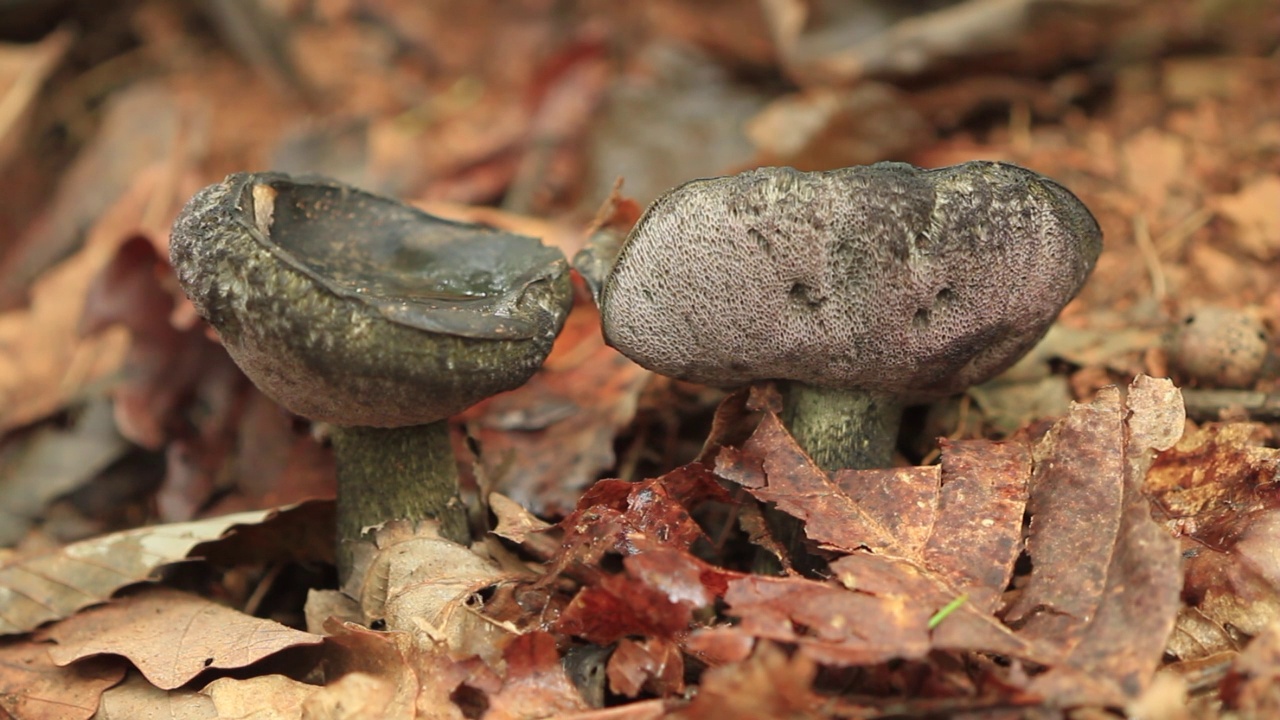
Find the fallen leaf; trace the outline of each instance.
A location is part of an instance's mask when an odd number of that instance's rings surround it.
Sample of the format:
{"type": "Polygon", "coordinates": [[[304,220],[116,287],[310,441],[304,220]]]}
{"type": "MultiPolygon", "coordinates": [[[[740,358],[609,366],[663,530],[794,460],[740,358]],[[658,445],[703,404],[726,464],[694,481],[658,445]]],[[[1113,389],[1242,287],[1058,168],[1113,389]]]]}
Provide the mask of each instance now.
{"type": "Polygon", "coordinates": [[[1178,185],[1186,180],[1188,156],[1183,136],[1167,132],[1157,127],[1146,127],[1125,141],[1122,147],[1122,156],[1127,185],[1138,195],[1150,221],[1161,216],[1170,194],[1178,185]]]}
{"type": "Polygon", "coordinates": [[[165,690],[156,687],[135,671],[131,671],[124,681],[104,693],[93,720],[137,720],[141,718],[161,717],[173,720],[222,720],[210,698],[196,691],[187,689],[165,690]]]}
{"type": "Polygon", "coordinates": [[[633,699],[643,691],[662,697],[678,697],[684,692],[685,686],[684,680],[685,664],[679,649],[673,642],[656,638],[646,638],[639,640],[624,638],[619,641],[609,659],[606,670],[611,691],[633,699]]]}
{"type": "Polygon", "coordinates": [[[932,139],[933,129],[908,101],[906,94],[887,84],[867,82],[850,87],[820,87],[781,97],[773,101],[747,123],[746,132],[759,152],[758,165],[788,165],[804,171],[824,170],[855,165],[865,165],[902,156],[932,139]]]}
{"type": "MultiPolygon", "coordinates": [[[[172,215],[196,187],[176,187],[173,179],[183,176],[202,132],[198,110],[182,104],[174,93],[160,81],[139,81],[106,96],[99,130],[64,172],[50,198],[40,198],[44,208],[0,256],[0,309],[13,310],[20,306],[30,287],[33,310],[42,276],[68,256],[78,255],[111,233],[121,239],[135,232],[163,234],[172,215]],[[140,208],[123,227],[120,223],[119,206],[130,204],[130,196],[137,197],[139,183],[153,184],[156,204],[140,208]]],[[[78,310],[68,298],[83,299],[83,284],[74,293],[63,294],[59,299],[67,304],[67,310],[78,310]]]]}
{"type": "Polygon", "coordinates": [[[443,649],[425,645],[402,632],[376,632],[352,623],[332,621],[326,622],[325,659],[327,686],[304,702],[306,712],[322,718],[352,718],[376,717],[388,720],[462,720],[464,715],[451,698],[468,675],[468,668],[448,658],[443,649]]]}
{"type": "Polygon", "coordinates": [[[50,656],[50,644],[29,640],[0,643],[0,716],[25,720],[86,720],[95,714],[101,695],[124,678],[126,669],[122,663],[110,658],[96,659],[66,667],[56,666],[50,656]]]}
{"type": "Polygon", "coordinates": [[[1068,416],[1055,425],[1035,449],[1035,470],[1029,506],[1033,521],[1027,547],[1034,567],[1026,586],[1005,617],[1021,637],[1038,644],[1043,655],[1058,658],[1047,672],[1032,679],[1028,688],[1058,703],[1122,704],[1142,693],[1157,667],[1178,609],[1182,579],[1177,544],[1151,519],[1149,506],[1140,489],[1157,450],[1171,448],[1182,431],[1184,417],[1180,395],[1169,381],[1139,376],[1130,387],[1127,403],[1122,402],[1118,388],[1105,388],[1089,405],[1076,405],[1068,416]]]}
{"type": "Polygon", "coordinates": [[[89,605],[105,601],[121,587],[148,579],[157,568],[182,560],[200,543],[222,537],[236,526],[261,523],[276,514],[277,510],[250,512],[185,523],[139,528],[71,544],[52,552],[18,560],[0,568],[0,635],[27,632],[48,621],[62,619],[89,605]]]}
{"type": "MultiPolygon", "coordinates": [[[[417,716],[413,708],[397,705],[394,700],[398,688],[390,681],[362,672],[351,672],[331,682],[305,700],[302,709],[302,716],[308,720],[361,720],[365,718],[378,718],[382,720],[414,720],[417,716]]],[[[437,707],[434,714],[422,717],[435,718],[462,718],[460,714],[447,716],[443,707],[437,707]]]]}
{"type": "Polygon", "coordinates": [[[75,38],[75,33],[67,27],[50,33],[37,43],[0,43],[0,104],[4,109],[0,122],[0,167],[4,167],[22,147],[22,139],[34,105],[47,78],[56,68],[75,38]]]}
{"type": "Polygon", "coordinates": [[[779,509],[806,522],[805,534],[823,547],[848,553],[863,549],[904,557],[910,554],[903,542],[877,518],[870,515],[839,489],[803,451],[786,430],[776,413],[768,412],[740,452],[730,448],[723,449],[716,460],[716,474],[743,486],[759,499],[776,504],[779,509]]]}
{"type": "Polygon", "coordinates": [[[549,532],[554,526],[538,518],[522,506],[500,493],[491,493],[488,499],[490,508],[497,520],[497,525],[490,531],[495,535],[524,546],[529,551],[543,559],[550,559],[561,545],[549,532]]]}
{"type": "Polygon", "coordinates": [[[693,622],[695,612],[711,606],[715,599],[724,595],[730,580],[741,575],[720,569],[698,560],[682,550],[645,543],[623,559],[624,573],[601,574],[592,584],[580,590],[562,611],[554,627],[558,631],[601,645],[611,644],[626,636],[654,637],[669,640],[687,631],[693,622]]]}
{"type": "Polygon", "coordinates": [[[486,588],[519,578],[503,571],[492,559],[440,537],[434,522],[392,521],[375,531],[371,540],[361,541],[355,551],[351,575],[343,589],[347,595],[359,601],[367,625],[376,620],[384,622],[387,629],[407,634],[425,647],[440,646],[461,657],[477,655],[493,664],[500,660],[503,648],[515,634],[515,629],[493,621],[477,610],[480,603],[477,593],[486,588]]]}
{"type": "Polygon", "coordinates": [[[140,718],[164,717],[173,720],[302,720],[302,701],[322,689],[279,675],[269,675],[240,679],[226,677],[217,679],[199,690],[187,689],[164,690],[153,685],[135,671],[122,683],[105,692],[94,720],[136,720],[140,718]]]}
{"type": "Polygon", "coordinates": [[[272,674],[242,679],[232,678],[219,678],[205,686],[199,693],[210,698],[220,718],[232,718],[247,720],[297,720],[301,718],[303,703],[320,689],[316,686],[304,683],[285,676],[272,674]]]}
{"type": "Polygon", "coordinates": [[[102,606],[82,612],[42,631],[41,637],[54,640],[57,644],[49,648],[50,657],[59,665],[67,665],[85,658],[101,655],[121,655],[130,660],[148,680],[161,689],[174,689],[186,683],[208,668],[237,668],[249,665],[286,648],[322,643],[323,638],[289,628],[273,621],[253,617],[197,596],[162,587],[153,587],[102,606]]]}
{"type": "Polygon", "coordinates": [[[950,588],[967,597],[967,603],[985,613],[994,612],[1012,577],[1015,563],[1022,549],[1022,521],[1027,502],[1031,460],[1029,449],[1021,442],[951,441],[943,439],[941,443],[942,486],[937,515],[920,556],[924,565],[950,588]]]}
{"type": "Polygon", "coordinates": [[[489,708],[484,717],[488,720],[533,720],[537,718],[556,717],[589,709],[562,666],[554,637],[543,632],[531,632],[517,637],[507,645],[504,655],[506,670],[501,687],[497,692],[489,695],[489,708]]]}

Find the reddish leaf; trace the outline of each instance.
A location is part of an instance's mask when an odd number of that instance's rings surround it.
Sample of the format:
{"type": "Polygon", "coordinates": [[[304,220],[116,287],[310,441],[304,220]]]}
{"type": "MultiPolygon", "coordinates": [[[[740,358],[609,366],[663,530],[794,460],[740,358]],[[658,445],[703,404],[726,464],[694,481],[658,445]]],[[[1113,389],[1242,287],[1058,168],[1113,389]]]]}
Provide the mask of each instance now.
{"type": "Polygon", "coordinates": [[[562,555],[554,562],[559,569],[576,562],[592,567],[608,551],[630,556],[642,548],[659,547],[687,549],[697,540],[705,538],[705,533],[690,514],[693,508],[708,500],[731,502],[728,494],[716,483],[714,474],[697,463],[678,468],[660,478],[634,483],[617,480],[603,480],[592,486],[579,501],[577,509],[558,525],[565,533],[562,555]]]}
{"type": "Polygon", "coordinates": [[[607,671],[611,691],[634,699],[643,690],[662,697],[679,696],[684,690],[684,661],[678,647],[670,641],[653,638],[646,638],[642,640],[623,639],[619,641],[608,662],[607,671]]]}
{"type": "Polygon", "coordinates": [[[912,556],[917,556],[932,533],[938,510],[942,468],[939,464],[925,467],[907,467],[836,471],[831,479],[858,507],[882,526],[891,528],[912,556]]]}
{"type": "Polygon", "coordinates": [[[1001,443],[983,441],[953,442],[944,440],[941,445],[942,487],[937,516],[921,555],[924,565],[957,592],[967,596],[968,605],[988,613],[995,609],[1012,576],[1015,563],[1022,549],[1022,524],[1027,498],[1027,483],[1031,468],[1031,458],[1027,446],[1017,442],[1001,443]]]}
{"type": "Polygon", "coordinates": [[[1139,489],[1156,450],[1172,446],[1183,429],[1181,397],[1168,381],[1139,376],[1130,388],[1127,406],[1121,402],[1118,388],[1104,388],[1090,405],[1078,405],[1038,444],[1031,500],[1032,533],[1027,547],[1035,566],[1027,585],[1007,616],[1024,637],[1040,645],[1043,653],[1060,658],[1054,667],[1028,684],[1030,689],[1061,703],[1121,703],[1138,695],[1146,686],[1158,664],[1177,611],[1181,577],[1178,550],[1172,539],[1151,520],[1149,506],[1139,489]]]}
{"type": "Polygon", "coordinates": [[[609,644],[629,635],[650,636],[669,639],[689,629],[695,611],[710,606],[715,599],[726,591],[729,579],[740,575],[712,567],[679,550],[656,547],[639,554],[627,556],[624,560],[625,573],[601,576],[596,584],[583,588],[564,610],[556,625],[557,630],[583,638],[595,644],[609,644]]]}
{"type": "Polygon", "coordinates": [[[759,499],[774,503],[785,512],[806,521],[805,533],[824,547],[851,553],[861,548],[905,556],[908,550],[891,530],[856,504],[831,481],[808,457],[785,429],[776,413],[768,412],[740,453],[726,447],[717,458],[716,473],[743,486],[759,499]]]}
{"type": "Polygon", "coordinates": [[[554,637],[545,633],[533,632],[518,637],[508,645],[504,654],[507,665],[501,688],[489,697],[489,709],[485,716],[486,720],[506,720],[543,718],[587,710],[587,705],[569,678],[561,664],[554,637]]]}

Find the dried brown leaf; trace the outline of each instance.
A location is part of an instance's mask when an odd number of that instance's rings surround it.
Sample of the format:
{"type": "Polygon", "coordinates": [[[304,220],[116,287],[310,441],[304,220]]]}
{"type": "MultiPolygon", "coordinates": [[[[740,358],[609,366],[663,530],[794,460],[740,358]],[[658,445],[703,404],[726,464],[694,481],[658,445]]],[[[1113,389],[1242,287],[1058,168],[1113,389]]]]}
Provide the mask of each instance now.
{"type": "Polygon", "coordinates": [[[1262,260],[1273,260],[1280,251],[1280,196],[1280,175],[1264,175],[1252,180],[1236,194],[1214,198],[1211,204],[1214,209],[1231,220],[1236,226],[1236,244],[1255,258],[1262,260]]]}
{"type": "Polygon", "coordinates": [[[1058,658],[1049,671],[1031,681],[1028,688],[1060,703],[1120,704],[1141,694],[1155,672],[1178,609],[1181,578],[1179,552],[1173,540],[1154,522],[1140,486],[1157,450],[1172,446],[1181,432],[1183,421],[1181,397],[1169,381],[1139,376],[1130,387],[1128,404],[1122,403],[1118,388],[1105,388],[1090,405],[1078,405],[1038,444],[1031,500],[1032,526],[1028,549],[1035,567],[1024,590],[1006,618],[1046,656],[1058,658]]]}
{"type": "Polygon", "coordinates": [[[150,683],[136,671],[132,671],[123,682],[107,691],[103,695],[93,720],[137,720],[141,718],[161,717],[171,720],[223,720],[209,697],[198,692],[186,689],[163,690],[150,683]]]}
{"type": "Polygon", "coordinates": [[[493,663],[498,662],[504,646],[510,641],[514,631],[482,615],[477,609],[479,590],[518,578],[504,571],[490,558],[440,537],[435,523],[425,522],[416,525],[406,521],[394,521],[375,531],[372,539],[359,542],[351,575],[343,591],[360,602],[366,625],[381,619],[389,630],[405,633],[427,648],[439,645],[460,656],[478,655],[493,663]]]}
{"type": "Polygon", "coordinates": [[[11,634],[29,631],[47,621],[65,618],[81,608],[106,600],[121,587],[148,579],[158,567],[185,559],[198,544],[222,537],[238,525],[252,525],[264,522],[276,514],[276,510],[248,512],[186,523],[156,526],[121,532],[72,544],[55,551],[20,560],[0,568],[0,634],[11,634]]]}
{"type": "Polygon", "coordinates": [[[181,686],[208,668],[236,668],[246,666],[286,648],[319,644],[323,638],[291,629],[273,621],[252,617],[200,597],[167,588],[154,587],[103,606],[87,610],[42,631],[41,637],[54,640],[57,644],[49,648],[50,657],[60,665],[67,665],[82,659],[100,655],[120,655],[126,657],[158,688],[171,689],[181,686]]]}
{"type": "Polygon", "coordinates": [[[1022,549],[1022,521],[1026,506],[1031,465],[1030,451],[1023,443],[978,441],[958,442],[942,440],[942,486],[936,519],[921,554],[923,564],[948,586],[967,596],[969,605],[987,613],[994,611],[1013,574],[1014,565],[1022,549]]]}
{"type": "Polygon", "coordinates": [[[321,718],[351,718],[376,717],[388,720],[461,720],[465,716],[450,698],[468,676],[467,667],[450,659],[443,649],[421,644],[407,634],[398,632],[376,632],[352,623],[330,621],[324,626],[329,635],[325,641],[327,687],[308,699],[304,705],[307,712],[321,718]],[[352,714],[342,714],[352,707],[360,709],[352,714]]]}
{"type": "Polygon", "coordinates": [[[57,666],[50,657],[48,644],[29,640],[0,644],[0,716],[33,720],[86,720],[93,716],[103,693],[122,680],[126,671],[124,664],[111,658],[101,658],[65,667],[57,666]]]}
{"type": "Polygon", "coordinates": [[[299,720],[302,716],[302,708],[307,699],[319,690],[317,686],[304,683],[282,675],[270,674],[245,679],[229,678],[219,678],[205,686],[199,693],[211,699],[218,718],[232,718],[248,720],[299,720]]]}
{"type": "Polygon", "coordinates": [[[74,33],[67,27],[49,34],[37,43],[0,43],[0,104],[4,108],[0,118],[0,167],[5,167],[22,146],[25,127],[33,113],[33,108],[46,79],[55,69],[74,40],[74,33]]]}
{"type": "Polygon", "coordinates": [[[775,99],[746,124],[746,131],[759,153],[759,165],[790,165],[804,171],[824,170],[837,167],[869,164],[898,157],[932,140],[933,128],[909,102],[906,94],[887,84],[864,82],[851,87],[817,87],[775,99]]]}

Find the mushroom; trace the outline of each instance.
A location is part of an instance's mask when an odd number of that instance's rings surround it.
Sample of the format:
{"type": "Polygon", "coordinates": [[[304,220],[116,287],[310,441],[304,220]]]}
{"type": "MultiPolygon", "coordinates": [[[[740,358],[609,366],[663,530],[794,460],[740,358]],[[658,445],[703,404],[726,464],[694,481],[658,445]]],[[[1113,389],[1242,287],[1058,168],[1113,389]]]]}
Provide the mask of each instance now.
{"type": "Polygon", "coordinates": [[[827,469],[880,467],[890,464],[903,406],[956,393],[999,373],[1032,348],[1081,287],[1101,251],[1101,229],[1084,205],[1064,187],[1027,169],[1005,163],[973,162],[931,171],[896,162],[810,173],[774,167],[682,184],[651,204],[618,250],[611,266],[592,277],[608,343],[644,367],[680,379],[726,388],[764,380],[780,381],[784,392],[784,422],[817,464],[827,469]]]}
{"type": "Polygon", "coordinates": [[[465,544],[469,538],[466,512],[458,494],[458,479],[446,418],[490,396],[520,386],[540,367],[566,318],[573,297],[564,255],[532,238],[438,218],[391,200],[327,179],[239,173],[199,191],[178,216],[171,235],[171,260],[181,285],[201,315],[215,328],[232,358],[263,392],[293,413],[332,425],[338,477],[339,570],[345,576],[350,560],[349,541],[360,538],[364,528],[392,519],[438,519],[443,536],[465,544]]]}

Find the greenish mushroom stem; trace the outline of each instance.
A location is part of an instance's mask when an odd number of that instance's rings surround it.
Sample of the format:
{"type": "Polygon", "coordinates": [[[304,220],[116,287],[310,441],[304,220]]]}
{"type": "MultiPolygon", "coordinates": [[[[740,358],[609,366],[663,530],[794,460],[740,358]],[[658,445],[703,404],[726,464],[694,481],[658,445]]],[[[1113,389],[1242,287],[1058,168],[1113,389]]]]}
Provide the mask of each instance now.
{"type": "MultiPolygon", "coordinates": [[[[859,389],[822,388],[797,381],[784,385],[783,422],[799,445],[821,469],[828,473],[843,469],[865,469],[889,466],[892,461],[903,408],[901,400],[889,394],[859,389]]],[[[774,508],[768,508],[766,516],[777,541],[786,551],[793,566],[805,573],[815,571],[818,564],[805,552],[803,524],[800,520],[774,508]]],[[[782,569],[776,557],[762,551],[756,558],[755,571],[776,575],[782,569]]]]}
{"type": "Polygon", "coordinates": [[[338,563],[340,577],[350,577],[352,558],[351,548],[362,538],[365,528],[379,525],[393,519],[416,521],[431,519],[437,520],[441,537],[465,545],[470,542],[466,509],[458,493],[458,472],[451,445],[447,419],[424,425],[397,428],[335,427],[332,436],[337,463],[338,497],[337,507],[338,563]]]}
{"type": "Polygon", "coordinates": [[[782,420],[798,443],[823,470],[830,472],[842,469],[861,469],[886,467],[891,464],[901,419],[903,404],[900,399],[889,394],[859,389],[835,389],[794,382],[785,387],[782,420]]]}

